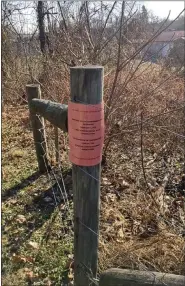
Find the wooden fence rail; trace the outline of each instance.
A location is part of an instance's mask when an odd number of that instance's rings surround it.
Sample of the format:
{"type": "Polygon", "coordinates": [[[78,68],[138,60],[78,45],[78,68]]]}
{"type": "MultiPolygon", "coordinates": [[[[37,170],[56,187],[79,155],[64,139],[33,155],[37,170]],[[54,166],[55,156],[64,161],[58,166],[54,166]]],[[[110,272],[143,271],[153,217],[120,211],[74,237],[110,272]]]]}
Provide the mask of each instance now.
{"type": "Polygon", "coordinates": [[[31,112],[38,114],[43,117],[50,122],[50,123],[59,128],[65,132],[67,132],[68,128],[67,116],[68,110],[68,106],[66,105],[54,102],[48,100],[38,99],[34,98],[36,99],[31,100],[30,104],[30,108],[31,112]]]}
{"type": "Polygon", "coordinates": [[[185,284],[185,276],[156,272],[148,271],[141,271],[126,269],[110,269],[101,274],[99,286],[184,286],[185,284]]]}

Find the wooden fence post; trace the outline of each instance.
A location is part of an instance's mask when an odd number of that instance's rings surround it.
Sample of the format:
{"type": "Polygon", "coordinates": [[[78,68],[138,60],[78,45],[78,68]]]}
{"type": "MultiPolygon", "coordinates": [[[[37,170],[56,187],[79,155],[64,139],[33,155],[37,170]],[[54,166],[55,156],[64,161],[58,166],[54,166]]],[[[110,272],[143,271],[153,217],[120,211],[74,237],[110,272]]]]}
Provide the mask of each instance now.
{"type": "MultiPolygon", "coordinates": [[[[73,164],[72,168],[74,203],[74,286],[83,286],[94,285],[91,278],[96,279],[97,271],[98,248],[99,216],[100,190],[100,174],[101,164],[89,167],[81,167],[73,164]]],[[[71,101],[73,102],[87,104],[98,104],[102,102],[103,92],[103,67],[97,66],[88,66],[84,67],[74,67],[70,69],[71,91],[71,101]]]]}
{"type": "Polygon", "coordinates": [[[48,163],[47,158],[45,132],[44,119],[38,115],[32,110],[31,103],[32,99],[36,98],[39,99],[41,98],[41,94],[40,85],[38,84],[28,84],[30,85],[26,85],[26,90],[27,94],[30,117],[31,122],[33,131],[33,135],[35,146],[38,164],[39,171],[42,172],[46,172],[48,163]]]}

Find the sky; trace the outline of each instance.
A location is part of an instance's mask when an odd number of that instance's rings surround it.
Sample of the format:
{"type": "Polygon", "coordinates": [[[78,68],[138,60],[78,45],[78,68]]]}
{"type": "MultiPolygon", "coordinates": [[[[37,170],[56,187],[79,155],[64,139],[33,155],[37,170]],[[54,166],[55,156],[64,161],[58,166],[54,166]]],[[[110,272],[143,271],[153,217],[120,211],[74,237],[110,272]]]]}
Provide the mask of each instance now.
{"type": "Polygon", "coordinates": [[[171,13],[169,18],[172,20],[176,18],[181,11],[185,8],[185,4],[184,1],[179,1],[175,0],[177,1],[141,1],[145,6],[147,9],[152,11],[154,15],[155,15],[161,18],[166,18],[168,15],[170,9],[171,11],[171,13]]]}

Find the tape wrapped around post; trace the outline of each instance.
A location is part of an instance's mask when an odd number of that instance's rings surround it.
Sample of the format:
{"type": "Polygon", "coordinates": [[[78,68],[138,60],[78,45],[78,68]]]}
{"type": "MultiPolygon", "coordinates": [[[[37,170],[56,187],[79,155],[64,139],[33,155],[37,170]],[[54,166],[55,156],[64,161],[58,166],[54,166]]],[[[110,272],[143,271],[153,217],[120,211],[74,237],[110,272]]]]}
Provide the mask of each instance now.
{"type": "Polygon", "coordinates": [[[69,102],[68,107],[68,121],[69,143],[70,150],[69,153],[69,158],[72,163],[76,165],[83,166],[94,166],[100,163],[102,159],[102,153],[104,138],[104,103],[97,104],[93,105],[88,105],[71,102],[69,102]]]}

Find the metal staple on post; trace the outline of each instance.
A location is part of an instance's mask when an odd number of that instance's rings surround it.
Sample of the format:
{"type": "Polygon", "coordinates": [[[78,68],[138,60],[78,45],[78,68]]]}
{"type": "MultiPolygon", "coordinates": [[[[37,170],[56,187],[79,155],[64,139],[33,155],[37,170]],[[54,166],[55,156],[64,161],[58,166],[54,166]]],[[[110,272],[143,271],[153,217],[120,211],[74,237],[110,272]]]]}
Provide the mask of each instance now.
{"type": "MultiPolygon", "coordinates": [[[[82,286],[95,285],[92,281],[96,279],[97,272],[98,250],[99,215],[100,191],[100,164],[89,167],[84,166],[82,167],[73,164],[72,170],[73,182],[74,206],[74,282],[75,286],[82,286]]],[[[102,102],[103,92],[103,67],[97,66],[88,66],[86,67],[74,67],[70,69],[71,85],[71,101],[86,104],[98,104],[102,102]]]]}
{"type": "Polygon", "coordinates": [[[41,98],[41,94],[40,85],[38,84],[28,84],[30,85],[26,85],[26,90],[28,99],[28,103],[30,115],[31,125],[32,123],[33,134],[36,152],[38,164],[39,171],[41,172],[45,172],[47,171],[46,166],[48,164],[47,157],[47,153],[45,133],[44,119],[42,118],[34,112],[32,108],[31,103],[34,98],[40,99],[41,98]]]}

